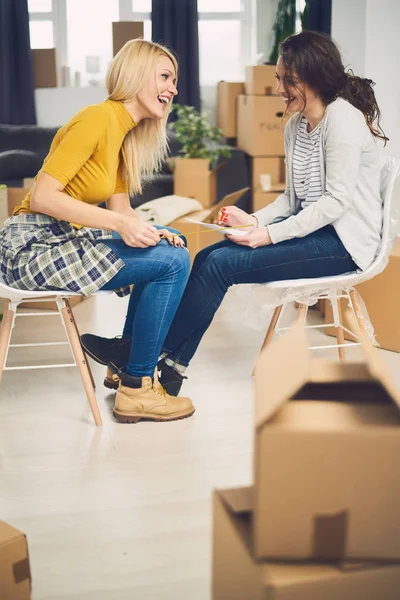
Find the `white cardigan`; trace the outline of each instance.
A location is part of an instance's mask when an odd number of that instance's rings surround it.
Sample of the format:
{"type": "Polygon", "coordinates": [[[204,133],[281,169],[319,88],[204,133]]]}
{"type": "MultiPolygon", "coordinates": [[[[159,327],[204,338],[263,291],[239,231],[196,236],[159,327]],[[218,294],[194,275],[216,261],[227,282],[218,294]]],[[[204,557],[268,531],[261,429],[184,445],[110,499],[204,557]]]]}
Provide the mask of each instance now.
{"type": "Polygon", "coordinates": [[[260,226],[267,226],[273,244],[297,237],[303,237],[327,225],[332,224],[344,246],[360,269],[365,270],[372,262],[379,248],[382,228],[382,201],[380,197],[380,161],[377,141],[368,128],[363,114],[346,100],[339,98],[327,106],[322,122],[320,145],[320,165],[323,196],[311,205],[296,213],[292,163],[294,147],[298,128],[302,114],[296,114],[290,119],[285,128],[285,137],[286,173],[287,180],[285,192],[278,197],[273,203],[255,213],[260,226]]]}

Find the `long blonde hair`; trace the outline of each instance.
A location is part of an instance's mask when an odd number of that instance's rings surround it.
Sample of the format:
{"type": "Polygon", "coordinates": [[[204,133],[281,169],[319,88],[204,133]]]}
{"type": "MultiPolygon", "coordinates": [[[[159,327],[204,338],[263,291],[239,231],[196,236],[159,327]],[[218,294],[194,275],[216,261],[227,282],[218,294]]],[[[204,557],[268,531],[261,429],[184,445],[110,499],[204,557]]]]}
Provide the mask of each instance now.
{"type": "MultiPolygon", "coordinates": [[[[106,85],[110,100],[117,101],[125,101],[130,100],[140,92],[155,73],[157,61],[160,55],[165,55],[173,62],[177,76],[178,72],[177,60],[168,49],[159,44],[139,39],[128,41],[114,57],[109,66],[106,79],[106,85]]],[[[168,116],[171,109],[170,102],[162,119],[143,119],[126,135],[121,150],[130,194],[142,192],[142,182],[160,168],[167,155],[168,147],[166,128],[168,116]]]]}

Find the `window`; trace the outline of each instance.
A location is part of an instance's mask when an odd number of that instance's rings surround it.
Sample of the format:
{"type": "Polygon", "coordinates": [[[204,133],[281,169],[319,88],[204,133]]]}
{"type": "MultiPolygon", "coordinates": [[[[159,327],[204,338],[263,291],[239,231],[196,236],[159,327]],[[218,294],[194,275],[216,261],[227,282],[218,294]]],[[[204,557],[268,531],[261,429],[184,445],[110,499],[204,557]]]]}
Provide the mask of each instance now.
{"type": "Polygon", "coordinates": [[[152,0],[132,0],[131,4],[132,6],[131,10],[136,13],[140,12],[145,13],[151,13],[152,5],[152,0]]]}
{"type": "Polygon", "coordinates": [[[29,13],[52,12],[52,0],[28,0],[28,9],[29,13]]]}
{"type": "Polygon", "coordinates": [[[30,41],[32,49],[49,48],[55,48],[54,31],[54,23],[53,0],[28,0],[28,8],[30,15],[30,21],[29,25],[30,31],[30,41]]]}
{"type": "Polygon", "coordinates": [[[243,80],[245,64],[250,62],[251,58],[255,55],[255,0],[249,0],[198,0],[199,26],[200,82],[202,86],[214,86],[220,79],[233,80],[243,80]]]}
{"type": "Polygon", "coordinates": [[[201,20],[199,23],[199,46],[200,68],[200,80],[202,85],[215,85],[218,81],[223,79],[230,80],[243,80],[243,63],[241,37],[241,24],[240,20],[201,20]],[[218,60],[215,59],[217,54],[218,60]]]}
{"type": "Polygon", "coordinates": [[[237,13],[241,11],[241,0],[218,0],[217,2],[214,0],[198,0],[198,12],[206,12],[210,13],[221,12],[229,12],[227,13],[235,12],[237,13]]]}
{"type": "Polygon", "coordinates": [[[55,44],[54,43],[53,20],[31,20],[29,24],[30,34],[30,43],[32,49],[54,48],[55,44]]]}

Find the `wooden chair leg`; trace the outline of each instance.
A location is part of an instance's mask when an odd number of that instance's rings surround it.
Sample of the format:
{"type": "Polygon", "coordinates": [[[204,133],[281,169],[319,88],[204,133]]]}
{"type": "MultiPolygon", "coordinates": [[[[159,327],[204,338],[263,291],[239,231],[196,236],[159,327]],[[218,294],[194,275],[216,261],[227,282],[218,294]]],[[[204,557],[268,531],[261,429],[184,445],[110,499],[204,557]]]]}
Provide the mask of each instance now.
{"type": "Polygon", "coordinates": [[[270,344],[273,338],[275,331],[280,315],[282,311],[283,305],[282,305],[275,308],[272,318],[270,323],[260,351],[260,353],[270,344]]]}
{"type": "Polygon", "coordinates": [[[94,420],[97,426],[102,426],[102,421],[98,404],[94,391],[90,374],[85,356],[81,346],[71,308],[67,300],[66,302],[66,306],[60,311],[64,321],[67,333],[75,359],[76,363],[78,367],[83,384],[94,420]]]}
{"type": "Polygon", "coordinates": [[[301,322],[303,322],[304,324],[307,315],[308,309],[308,304],[303,304],[299,303],[298,307],[298,311],[296,319],[296,323],[301,322]]]}
{"type": "MultiPolygon", "coordinates": [[[[282,305],[275,308],[274,312],[269,325],[267,332],[260,350],[259,356],[263,351],[271,342],[273,338],[278,321],[284,305],[282,305]]],[[[255,372],[255,367],[254,367],[252,375],[254,378],[255,372]]]]}
{"type": "MultiPolygon", "coordinates": [[[[86,363],[91,380],[93,389],[95,390],[96,386],[92,371],[90,365],[90,363],[85,352],[83,348],[82,347],[82,352],[83,352],[86,363]]],[[[80,339],[79,331],[76,322],[74,314],[72,308],[68,299],[64,299],[64,301],[67,307],[71,312],[71,317],[72,315],[73,322],[78,338],[80,339]]]]}
{"type": "Polygon", "coordinates": [[[368,336],[368,332],[366,327],[359,294],[354,288],[350,292],[350,297],[354,311],[358,327],[360,332],[366,336],[368,336]]]}
{"type": "MultiPolygon", "coordinates": [[[[336,327],[336,338],[338,346],[338,352],[340,361],[346,361],[345,350],[343,347],[339,347],[339,345],[345,343],[344,331],[342,327],[336,327]]],[[[340,298],[336,298],[337,308],[338,313],[339,321],[342,326],[343,320],[341,306],[340,298]]],[[[330,301],[333,303],[333,300],[330,301]]]]}
{"type": "Polygon", "coordinates": [[[0,324],[0,381],[1,383],[2,375],[4,370],[8,348],[11,336],[12,327],[14,314],[10,309],[10,301],[6,298],[4,306],[4,311],[2,320],[0,324]]]}

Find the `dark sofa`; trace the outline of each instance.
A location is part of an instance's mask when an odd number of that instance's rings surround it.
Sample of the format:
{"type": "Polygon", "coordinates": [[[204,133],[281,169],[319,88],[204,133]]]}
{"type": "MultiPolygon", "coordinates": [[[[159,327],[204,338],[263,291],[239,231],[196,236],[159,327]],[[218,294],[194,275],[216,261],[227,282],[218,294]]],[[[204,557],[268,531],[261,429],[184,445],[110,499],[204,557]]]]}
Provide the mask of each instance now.
{"type": "MultiPolygon", "coordinates": [[[[44,159],[47,154],[53,138],[58,128],[47,128],[36,126],[17,126],[0,124],[0,184],[5,184],[10,187],[23,187],[23,178],[30,178],[35,176],[41,167],[44,159]]],[[[239,189],[249,186],[249,176],[248,165],[244,153],[236,148],[232,148],[232,155],[230,159],[222,159],[226,163],[217,173],[217,201],[221,200],[224,196],[239,189]]],[[[160,197],[173,194],[173,175],[166,164],[161,172],[153,177],[151,181],[145,185],[143,194],[131,198],[131,203],[134,208],[150,200],[160,197]]],[[[177,141],[174,132],[169,132],[170,156],[178,155],[180,145],[177,141]]],[[[239,201],[239,206],[246,210],[250,210],[250,194],[248,193],[239,201]]]]}
{"type": "Polygon", "coordinates": [[[41,167],[44,159],[47,154],[53,138],[58,128],[47,128],[28,125],[24,126],[6,125],[0,124],[0,184],[5,184],[10,187],[22,187],[24,178],[30,178],[35,176],[41,167]]]}

